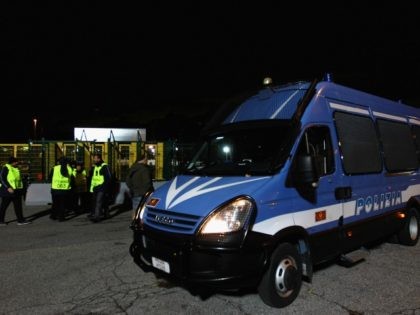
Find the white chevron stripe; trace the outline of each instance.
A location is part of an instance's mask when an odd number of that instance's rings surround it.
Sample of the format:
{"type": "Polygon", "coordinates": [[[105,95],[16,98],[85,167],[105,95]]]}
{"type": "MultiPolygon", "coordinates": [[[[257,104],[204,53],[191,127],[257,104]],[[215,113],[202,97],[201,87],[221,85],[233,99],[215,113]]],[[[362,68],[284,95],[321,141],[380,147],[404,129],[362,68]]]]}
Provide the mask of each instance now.
{"type": "MultiPolygon", "coordinates": [[[[202,189],[217,181],[223,178],[221,177],[216,177],[207,182],[204,183],[190,190],[189,190],[184,194],[180,196],[172,202],[169,203],[169,206],[167,206],[167,210],[182,202],[189,199],[209,192],[226,188],[251,182],[269,178],[270,177],[264,177],[241,181],[231,183],[217,186],[205,189],[202,189]]],[[[171,190],[172,186],[172,184],[170,188],[169,190],[171,190]]],[[[168,191],[168,196],[170,193],[170,191],[168,191]]],[[[168,204],[168,201],[165,203],[168,204]]]]}
{"type": "MultiPolygon", "coordinates": [[[[305,229],[337,220],[342,214],[345,219],[356,215],[356,200],[352,200],[344,203],[339,203],[323,207],[316,208],[303,211],[298,211],[291,213],[285,214],[270,218],[255,224],[252,229],[254,231],[266,234],[273,235],[285,228],[291,226],[301,226],[305,229]],[[327,214],[326,220],[315,222],[315,212],[322,210],[326,210],[327,214]]],[[[420,184],[408,186],[406,190],[401,191],[402,197],[402,202],[406,203],[411,197],[420,195],[420,184]]]]}
{"type": "Polygon", "coordinates": [[[200,178],[201,177],[195,177],[188,181],[178,188],[176,188],[177,181],[178,177],[175,177],[175,178],[171,184],[166,197],[166,202],[165,206],[167,210],[170,203],[175,197],[176,195],[194,182],[200,178]]]}
{"type": "Polygon", "coordinates": [[[406,202],[413,196],[420,195],[420,184],[416,184],[418,185],[412,185],[408,187],[407,188],[407,189],[401,192],[402,198],[402,202],[406,202]]]}
{"type": "MultiPolygon", "coordinates": [[[[333,205],[322,207],[281,215],[265,220],[254,225],[252,229],[253,231],[260,232],[266,234],[273,235],[285,228],[291,226],[300,226],[306,229],[314,226],[338,220],[338,219],[342,214],[342,204],[333,204],[333,205]],[[326,219],[318,222],[315,221],[315,212],[325,210],[327,215],[326,219]]],[[[348,202],[350,203],[354,206],[356,202],[348,202]]]]}

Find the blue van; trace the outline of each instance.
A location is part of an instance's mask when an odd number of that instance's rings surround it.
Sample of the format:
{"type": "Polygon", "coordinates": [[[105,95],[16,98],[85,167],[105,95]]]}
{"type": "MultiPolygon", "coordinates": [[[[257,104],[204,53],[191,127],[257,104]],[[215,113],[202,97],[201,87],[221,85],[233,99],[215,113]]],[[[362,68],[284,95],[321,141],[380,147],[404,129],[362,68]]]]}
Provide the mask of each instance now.
{"type": "Polygon", "coordinates": [[[366,93],[328,81],[299,82],[280,86],[269,85],[233,106],[214,127],[207,129],[201,147],[183,172],[144,198],[135,214],[132,225],[135,238],[129,250],[135,262],[145,270],[150,270],[196,285],[230,290],[257,286],[261,299],[268,305],[279,308],[287,306],[295,300],[301,288],[302,280],[311,281],[314,265],[337,259],[351,264],[361,259],[366,245],[392,238],[405,245],[414,246],[419,240],[420,184],[419,168],[420,152],[420,110],[403,104],[366,93]]]}

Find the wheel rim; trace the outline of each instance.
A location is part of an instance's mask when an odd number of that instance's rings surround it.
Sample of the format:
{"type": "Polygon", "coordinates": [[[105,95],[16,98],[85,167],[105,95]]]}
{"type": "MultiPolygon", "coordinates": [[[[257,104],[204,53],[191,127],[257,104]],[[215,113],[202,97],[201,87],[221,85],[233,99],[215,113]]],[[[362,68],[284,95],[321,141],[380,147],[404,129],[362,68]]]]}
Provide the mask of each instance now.
{"type": "Polygon", "coordinates": [[[276,269],[275,278],[275,285],[277,293],[282,297],[286,297],[290,295],[293,291],[295,289],[298,277],[298,273],[296,263],[292,257],[287,257],[281,260],[276,269]]]}
{"type": "Polygon", "coordinates": [[[418,224],[417,220],[415,216],[413,216],[410,218],[409,227],[409,233],[411,240],[415,241],[418,235],[418,224]]]}

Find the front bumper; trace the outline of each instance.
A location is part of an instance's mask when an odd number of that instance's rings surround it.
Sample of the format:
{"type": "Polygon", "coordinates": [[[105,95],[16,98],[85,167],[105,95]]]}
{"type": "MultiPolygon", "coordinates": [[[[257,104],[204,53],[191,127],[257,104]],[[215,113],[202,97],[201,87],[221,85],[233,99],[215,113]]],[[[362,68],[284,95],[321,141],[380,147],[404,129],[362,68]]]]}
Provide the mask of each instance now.
{"type": "Polygon", "coordinates": [[[221,289],[236,289],[257,285],[265,269],[267,262],[267,246],[262,245],[267,243],[265,238],[262,234],[249,232],[242,248],[221,248],[195,245],[191,236],[169,233],[146,228],[145,230],[134,230],[134,240],[130,248],[130,252],[136,264],[146,271],[152,271],[173,278],[193,284],[198,284],[221,289]],[[165,263],[164,269],[161,264],[156,264],[156,261],[165,263]]]}

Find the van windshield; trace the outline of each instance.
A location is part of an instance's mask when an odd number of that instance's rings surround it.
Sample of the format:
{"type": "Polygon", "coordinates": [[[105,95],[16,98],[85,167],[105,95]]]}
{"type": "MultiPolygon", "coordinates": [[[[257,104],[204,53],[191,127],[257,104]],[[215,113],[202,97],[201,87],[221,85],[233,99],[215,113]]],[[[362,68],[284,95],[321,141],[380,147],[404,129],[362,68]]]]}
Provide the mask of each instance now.
{"type": "Polygon", "coordinates": [[[237,176],[268,175],[272,174],[280,169],[289,154],[290,148],[293,138],[293,134],[290,121],[267,121],[266,120],[252,122],[232,124],[208,136],[203,143],[195,156],[185,169],[184,174],[223,176],[237,176]]]}

